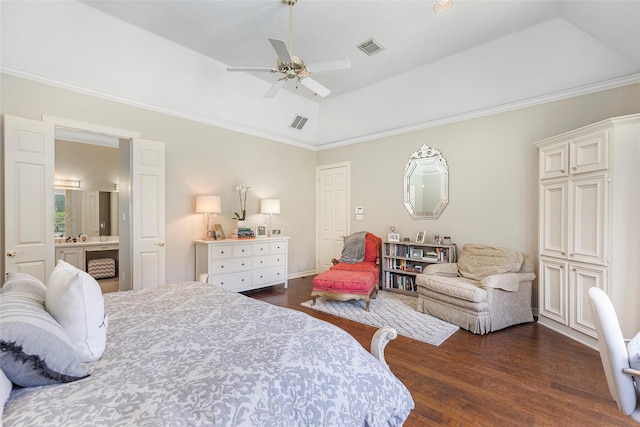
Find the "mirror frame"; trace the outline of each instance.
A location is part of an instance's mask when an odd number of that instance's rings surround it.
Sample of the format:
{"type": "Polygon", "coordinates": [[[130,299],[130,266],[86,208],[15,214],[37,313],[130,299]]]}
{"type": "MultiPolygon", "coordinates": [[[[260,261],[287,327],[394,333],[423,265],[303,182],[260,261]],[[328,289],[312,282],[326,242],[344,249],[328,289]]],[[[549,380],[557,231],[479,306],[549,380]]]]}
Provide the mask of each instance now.
{"type": "Polygon", "coordinates": [[[411,154],[404,170],[403,191],[404,204],[413,219],[437,219],[448,204],[448,167],[446,161],[439,150],[423,144],[420,149],[411,154]],[[440,200],[432,211],[424,212],[417,212],[411,201],[411,194],[410,189],[411,181],[411,177],[419,166],[433,165],[439,170],[440,178],[440,200]]]}

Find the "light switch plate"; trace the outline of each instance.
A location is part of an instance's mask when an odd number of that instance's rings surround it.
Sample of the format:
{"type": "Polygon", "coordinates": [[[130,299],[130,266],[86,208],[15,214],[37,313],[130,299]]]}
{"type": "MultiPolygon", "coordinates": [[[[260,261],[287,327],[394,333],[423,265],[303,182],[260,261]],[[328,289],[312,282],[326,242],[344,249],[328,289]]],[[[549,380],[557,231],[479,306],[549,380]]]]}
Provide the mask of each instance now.
{"type": "Polygon", "coordinates": [[[364,208],[362,207],[357,207],[355,208],[355,212],[356,216],[358,214],[363,214],[364,212],[364,208]]]}

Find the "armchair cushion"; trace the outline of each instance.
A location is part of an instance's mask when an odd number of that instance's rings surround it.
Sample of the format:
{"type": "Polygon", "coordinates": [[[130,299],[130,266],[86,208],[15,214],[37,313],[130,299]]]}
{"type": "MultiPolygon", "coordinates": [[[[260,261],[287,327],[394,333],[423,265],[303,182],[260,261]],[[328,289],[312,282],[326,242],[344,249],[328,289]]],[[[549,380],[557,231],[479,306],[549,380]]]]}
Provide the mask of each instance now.
{"type": "Polygon", "coordinates": [[[477,286],[478,282],[474,280],[458,277],[418,275],[417,280],[417,285],[424,288],[437,293],[450,296],[459,299],[478,303],[487,301],[487,291],[477,286]]]}
{"type": "Polygon", "coordinates": [[[523,254],[515,250],[504,248],[488,246],[476,244],[465,244],[457,264],[458,269],[461,276],[470,279],[481,280],[488,276],[492,275],[516,272],[520,271],[523,261],[523,254]]]}

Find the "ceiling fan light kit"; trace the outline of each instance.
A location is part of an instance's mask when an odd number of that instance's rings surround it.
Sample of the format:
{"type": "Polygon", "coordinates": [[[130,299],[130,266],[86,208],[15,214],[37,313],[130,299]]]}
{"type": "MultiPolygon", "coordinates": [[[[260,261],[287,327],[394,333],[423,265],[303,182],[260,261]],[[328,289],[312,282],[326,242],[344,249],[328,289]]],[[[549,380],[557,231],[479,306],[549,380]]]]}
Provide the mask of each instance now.
{"type": "Polygon", "coordinates": [[[441,13],[449,11],[453,6],[453,0],[439,0],[434,6],[434,11],[441,13]]]}
{"type": "Polygon", "coordinates": [[[293,7],[297,2],[297,0],[282,0],[290,9],[289,38],[289,48],[284,41],[270,38],[269,40],[278,57],[276,64],[276,68],[258,67],[228,67],[227,71],[263,72],[280,73],[284,75],[274,83],[264,96],[266,98],[274,97],[280,88],[289,80],[294,79],[303,86],[310,90],[316,95],[323,97],[329,95],[331,91],[320,83],[310,77],[311,73],[330,71],[350,68],[351,64],[348,58],[343,58],[307,65],[304,62],[301,58],[292,54],[292,47],[293,7]]]}

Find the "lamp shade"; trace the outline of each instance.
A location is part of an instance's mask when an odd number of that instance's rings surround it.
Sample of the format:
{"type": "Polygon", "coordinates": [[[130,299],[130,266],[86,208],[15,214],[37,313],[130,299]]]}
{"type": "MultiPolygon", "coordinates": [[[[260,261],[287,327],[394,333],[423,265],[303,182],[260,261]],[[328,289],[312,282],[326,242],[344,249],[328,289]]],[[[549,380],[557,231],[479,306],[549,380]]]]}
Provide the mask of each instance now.
{"type": "Polygon", "coordinates": [[[279,214],[280,212],[280,200],[278,199],[265,199],[261,200],[261,213],[266,214],[279,214]]]}
{"type": "Polygon", "coordinates": [[[204,196],[198,196],[196,199],[196,213],[221,213],[221,202],[219,196],[209,195],[204,196]]]}

